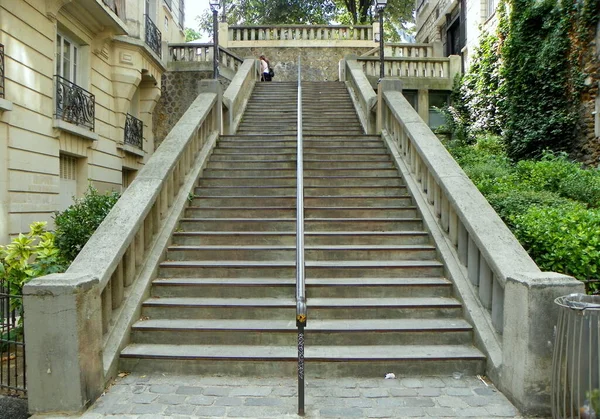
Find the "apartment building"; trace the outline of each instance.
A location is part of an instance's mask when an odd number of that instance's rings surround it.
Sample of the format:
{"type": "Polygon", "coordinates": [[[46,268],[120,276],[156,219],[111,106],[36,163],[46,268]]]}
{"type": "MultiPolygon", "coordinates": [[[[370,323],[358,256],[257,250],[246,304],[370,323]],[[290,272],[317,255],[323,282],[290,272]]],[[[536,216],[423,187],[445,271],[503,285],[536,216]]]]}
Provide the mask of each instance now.
{"type": "Polygon", "coordinates": [[[54,211],[62,210],[72,203],[73,197],[80,197],[91,183],[100,191],[124,189],[131,182],[153,152],[152,113],[161,93],[161,76],[166,70],[166,44],[184,41],[184,20],[185,0],[0,0],[0,243],[7,243],[10,237],[27,230],[32,221],[48,221],[51,226],[54,211]]]}
{"type": "Polygon", "coordinates": [[[497,24],[496,8],[499,0],[416,0],[416,43],[442,42],[444,56],[455,55],[460,55],[462,59],[463,71],[468,67],[470,58],[478,44],[478,40],[481,32],[495,28],[497,24]]]}

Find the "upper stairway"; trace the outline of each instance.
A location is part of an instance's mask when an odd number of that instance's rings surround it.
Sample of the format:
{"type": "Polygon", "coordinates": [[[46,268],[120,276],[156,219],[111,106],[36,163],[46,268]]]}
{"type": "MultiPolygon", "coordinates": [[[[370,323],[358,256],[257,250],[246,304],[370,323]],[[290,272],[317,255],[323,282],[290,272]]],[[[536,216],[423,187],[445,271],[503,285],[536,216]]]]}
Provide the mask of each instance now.
{"type": "MultiPolygon", "coordinates": [[[[445,277],[445,269],[406,186],[381,138],[364,134],[343,83],[303,83],[306,285],[308,320],[305,335],[306,374],[310,376],[361,376],[382,377],[387,373],[440,375],[458,371],[468,374],[484,373],[485,357],[473,344],[473,327],[464,319],[462,306],[454,296],[452,283],[445,277]]],[[[294,83],[257,83],[237,135],[221,137],[194,191],[194,196],[172,239],[151,290],[151,297],[143,303],[141,320],[133,325],[130,345],[121,354],[121,370],[230,375],[296,375],[297,355],[295,315],[296,145],[297,90],[294,83]]]]}

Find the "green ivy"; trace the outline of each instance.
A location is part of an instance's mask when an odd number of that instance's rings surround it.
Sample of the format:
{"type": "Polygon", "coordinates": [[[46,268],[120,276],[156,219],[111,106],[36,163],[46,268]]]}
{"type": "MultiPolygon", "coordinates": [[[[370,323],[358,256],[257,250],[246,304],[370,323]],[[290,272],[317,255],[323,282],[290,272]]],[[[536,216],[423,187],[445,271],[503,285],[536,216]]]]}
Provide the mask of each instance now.
{"type": "Polygon", "coordinates": [[[62,212],[56,212],[54,218],[56,226],[56,242],[61,252],[68,261],[72,262],[118,200],[120,195],[116,192],[108,192],[105,194],[100,194],[94,187],[90,186],[83,197],[75,201],[75,203],[62,212]]]}

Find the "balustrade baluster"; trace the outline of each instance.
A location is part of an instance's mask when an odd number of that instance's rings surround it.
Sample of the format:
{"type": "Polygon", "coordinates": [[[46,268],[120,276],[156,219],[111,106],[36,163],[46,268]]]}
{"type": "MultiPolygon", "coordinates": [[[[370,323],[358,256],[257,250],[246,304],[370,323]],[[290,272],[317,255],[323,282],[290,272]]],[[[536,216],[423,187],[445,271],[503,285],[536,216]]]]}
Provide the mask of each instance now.
{"type": "Polygon", "coordinates": [[[111,306],[113,310],[119,308],[122,304],[124,293],[123,265],[122,259],[113,273],[109,282],[112,283],[112,291],[111,306]]]}
{"type": "Polygon", "coordinates": [[[434,194],[435,184],[436,186],[435,180],[432,174],[430,173],[428,174],[427,185],[427,200],[429,204],[433,205],[435,201],[434,202],[435,197],[434,194]]]}
{"type": "Polygon", "coordinates": [[[442,229],[446,232],[448,232],[449,224],[449,203],[447,198],[446,195],[442,195],[441,206],[441,218],[440,216],[441,225],[442,229]]]}
{"type": "Polygon", "coordinates": [[[135,248],[135,240],[133,240],[126,251],[123,259],[124,263],[124,286],[128,287],[132,284],[135,277],[136,271],[135,248]]]}
{"type": "Polygon", "coordinates": [[[158,202],[155,202],[152,207],[151,211],[152,221],[152,237],[159,232],[161,221],[160,207],[158,202]]]}
{"type": "Polygon", "coordinates": [[[149,249],[151,242],[153,234],[153,222],[152,215],[150,212],[146,217],[144,221],[144,253],[149,249]]]}
{"type": "Polygon", "coordinates": [[[468,233],[464,225],[460,219],[459,219],[457,243],[457,252],[459,257],[459,261],[466,266],[468,258],[468,239],[469,241],[468,233]]]}
{"type": "Polygon", "coordinates": [[[479,286],[479,250],[476,244],[473,240],[469,235],[468,245],[467,264],[467,268],[468,276],[471,282],[475,286],[479,286]]]}
{"type": "Polygon", "coordinates": [[[503,317],[504,310],[504,289],[494,274],[493,280],[492,301],[492,306],[491,313],[492,323],[498,333],[503,334],[504,316],[503,317]]]}
{"type": "Polygon", "coordinates": [[[453,207],[450,207],[449,214],[449,229],[448,231],[450,240],[452,244],[456,247],[458,242],[458,216],[454,210],[453,207]]]}
{"type": "Polygon", "coordinates": [[[111,282],[109,280],[101,294],[102,314],[102,330],[103,334],[108,332],[112,316],[112,287],[111,282]]]}
{"type": "Polygon", "coordinates": [[[144,231],[145,227],[143,222],[135,236],[135,244],[134,251],[135,249],[136,268],[142,265],[144,260],[145,250],[145,244],[144,231]]]}
{"type": "Polygon", "coordinates": [[[492,306],[492,297],[493,277],[493,273],[482,254],[479,261],[479,297],[482,304],[486,309],[490,310],[492,306]]]}
{"type": "Polygon", "coordinates": [[[442,208],[442,194],[441,189],[437,183],[434,186],[434,213],[437,218],[441,218],[442,208]]]}

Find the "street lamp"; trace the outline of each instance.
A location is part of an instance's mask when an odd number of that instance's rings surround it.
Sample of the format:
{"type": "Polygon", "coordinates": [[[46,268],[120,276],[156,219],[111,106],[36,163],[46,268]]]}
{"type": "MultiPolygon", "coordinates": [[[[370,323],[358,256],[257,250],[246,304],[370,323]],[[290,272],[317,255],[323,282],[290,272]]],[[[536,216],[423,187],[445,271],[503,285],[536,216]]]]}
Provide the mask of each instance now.
{"type": "Polygon", "coordinates": [[[380,65],[380,80],[384,78],[385,74],[384,65],[384,41],[383,18],[383,11],[387,4],[387,0],[374,0],[373,5],[379,16],[379,29],[380,65]]]}
{"type": "Polygon", "coordinates": [[[218,67],[219,63],[219,53],[218,30],[218,19],[217,17],[220,6],[220,0],[209,0],[209,4],[213,14],[213,71],[214,79],[218,79],[219,75],[218,67]]]}

